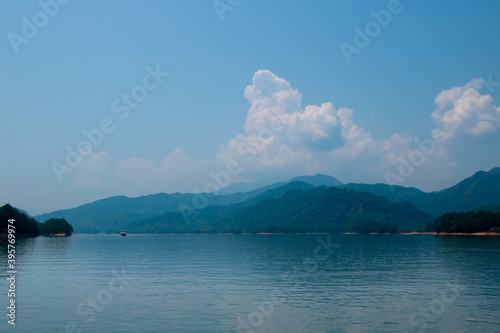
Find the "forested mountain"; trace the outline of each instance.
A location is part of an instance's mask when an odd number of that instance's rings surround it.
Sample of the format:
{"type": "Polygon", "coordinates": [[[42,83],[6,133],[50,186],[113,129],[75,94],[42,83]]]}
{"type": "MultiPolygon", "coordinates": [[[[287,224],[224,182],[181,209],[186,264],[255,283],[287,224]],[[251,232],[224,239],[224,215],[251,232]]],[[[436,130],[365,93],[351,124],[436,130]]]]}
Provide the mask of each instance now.
{"type": "Polygon", "coordinates": [[[428,193],[422,191],[418,189],[412,187],[392,186],[385,184],[377,183],[379,184],[365,184],[349,183],[338,187],[353,190],[359,192],[368,192],[383,196],[393,202],[409,201],[415,204],[420,203],[425,200],[428,193]]]}
{"type": "Polygon", "coordinates": [[[422,204],[414,203],[418,206],[434,215],[440,215],[451,211],[459,212],[472,210],[484,206],[500,204],[500,168],[494,168],[488,172],[480,171],[454,186],[444,190],[437,192],[430,193],[422,204]]]}
{"type": "Polygon", "coordinates": [[[279,187],[291,182],[298,181],[306,183],[311,185],[318,186],[338,186],[343,184],[339,180],[332,176],[321,174],[317,174],[313,176],[299,176],[291,179],[287,181],[279,182],[272,183],[272,184],[264,182],[240,183],[236,183],[226,187],[220,190],[218,194],[221,195],[225,195],[237,193],[241,193],[252,192],[255,194],[262,193],[268,190],[279,187]],[[258,190],[258,193],[254,192],[258,190]]]}
{"type": "MultiPolygon", "coordinates": [[[[215,232],[215,223],[222,218],[234,215],[235,214],[246,207],[254,205],[261,201],[271,199],[279,198],[289,191],[295,189],[308,190],[316,187],[305,183],[299,182],[292,182],[277,188],[269,190],[243,202],[228,205],[210,206],[200,210],[196,210],[184,215],[178,212],[168,212],[142,221],[138,221],[125,225],[124,228],[130,232],[149,232],[158,233],[189,232],[215,232]]],[[[118,232],[121,227],[117,227],[107,232],[118,232]]],[[[218,229],[218,232],[223,232],[223,229],[218,229]]]]}
{"type": "MultiPolygon", "coordinates": [[[[184,205],[194,207],[193,200],[196,195],[191,193],[182,194],[178,193],[170,194],[160,193],[151,195],[134,198],[123,196],[112,197],[100,200],[71,209],[61,210],[46,214],[36,216],[37,220],[46,220],[50,218],[66,218],[73,226],[76,232],[83,233],[92,233],[105,232],[118,229],[125,225],[138,221],[151,218],[158,215],[168,212],[179,212],[179,206],[184,205]]],[[[278,183],[245,193],[236,193],[225,195],[216,195],[212,193],[203,193],[203,199],[206,206],[224,206],[242,202],[258,196],[263,193],[283,186],[289,184],[292,180],[286,182],[278,183]]],[[[310,176],[300,177],[316,184],[326,185],[338,182],[334,177],[322,175],[310,176]]]]}
{"type": "Polygon", "coordinates": [[[83,233],[91,233],[104,232],[114,227],[119,227],[125,224],[151,217],[169,211],[174,211],[178,209],[178,205],[182,203],[187,203],[193,198],[193,194],[169,194],[162,193],[153,195],[143,196],[136,198],[131,198],[123,196],[112,197],[100,200],[71,209],[62,210],[37,216],[37,220],[46,220],[50,218],[65,218],[74,228],[76,232],[83,233]]]}
{"type": "Polygon", "coordinates": [[[13,225],[10,230],[14,230],[15,238],[30,237],[35,237],[41,234],[45,235],[62,234],[71,235],[73,228],[65,219],[50,219],[42,223],[40,223],[26,213],[21,209],[13,207],[9,204],[0,207],[0,234],[8,234],[9,224],[13,225]],[[13,219],[13,224],[8,222],[13,219]]]}
{"type": "Polygon", "coordinates": [[[432,217],[427,213],[420,210],[409,202],[393,203],[383,197],[365,192],[358,192],[332,187],[328,188],[316,187],[299,182],[295,182],[267,192],[247,202],[225,206],[212,206],[199,211],[193,218],[186,222],[180,213],[168,213],[149,219],[128,225],[126,229],[135,232],[224,232],[241,233],[278,232],[291,233],[324,232],[337,233],[350,231],[357,232],[389,232],[423,230],[425,224],[431,221],[432,217]]]}
{"type": "Polygon", "coordinates": [[[311,185],[318,186],[328,186],[326,187],[339,186],[344,184],[334,177],[322,174],[317,174],[313,176],[301,176],[293,178],[289,181],[287,182],[295,182],[293,181],[303,182],[311,185]]]}
{"type": "MultiPolygon", "coordinates": [[[[368,192],[385,197],[393,203],[408,201],[420,209],[436,217],[448,212],[455,211],[475,210],[480,207],[484,209],[495,209],[496,205],[500,205],[500,167],[486,172],[481,171],[452,187],[441,191],[428,193],[412,188],[382,184],[349,184],[343,185],[334,177],[322,175],[298,177],[286,182],[277,183],[247,192],[224,195],[209,193],[202,194],[204,204],[202,209],[194,210],[194,199],[199,199],[200,194],[167,194],[163,193],[133,198],[122,196],[108,198],[74,208],[37,216],[36,219],[44,221],[50,218],[66,218],[73,226],[76,232],[114,232],[126,226],[132,230],[139,230],[142,221],[164,221],[158,228],[149,230],[171,230],[171,226],[166,222],[170,219],[175,222],[179,216],[185,220],[185,215],[171,214],[183,212],[178,207],[191,207],[194,215],[188,218],[192,224],[187,230],[205,230],[211,232],[215,230],[227,230],[229,225],[214,224],[218,221],[237,215],[242,210],[268,199],[278,199],[291,189],[307,190],[319,185],[324,187],[333,186],[358,192],[368,192]],[[304,180],[305,182],[293,181],[304,180]]],[[[249,221],[238,216],[234,223],[241,221],[242,225],[249,221]]],[[[368,230],[366,225],[357,229],[368,230]]],[[[374,219],[380,221],[380,216],[374,219]]],[[[266,210],[272,209],[266,206],[266,210]]]]}
{"type": "MultiPolygon", "coordinates": [[[[178,211],[181,204],[193,206],[193,199],[196,195],[190,193],[184,194],[178,193],[172,194],[161,193],[157,194],[132,198],[124,196],[113,197],[100,200],[71,209],[61,210],[35,217],[40,220],[45,220],[51,218],[66,218],[74,227],[76,232],[83,233],[90,233],[105,232],[114,228],[119,228],[124,225],[136,221],[146,219],[167,212],[174,212],[178,211]]],[[[213,194],[204,194],[208,205],[225,205],[246,200],[252,194],[242,194],[240,193],[227,196],[217,196],[213,194]]]]}
{"type": "Polygon", "coordinates": [[[473,210],[475,212],[483,211],[490,212],[500,212],[500,204],[496,204],[498,205],[492,205],[482,206],[473,210]]]}
{"type": "Polygon", "coordinates": [[[323,232],[338,233],[350,231],[357,232],[361,231],[366,232],[387,231],[395,226],[401,231],[411,231],[423,228],[432,218],[429,214],[420,210],[409,202],[392,203],[386,198],[366,192],[358,192],[332,187],[328,188],[316,188],[309,190],[291,190],[281,197],[273,199],[265,200],[241,210],[233,216],[222,219],[216,223],[215,229],[236,232],[323,232]],[[389,228],[382,230],[381,226],[389,228]]]}
{"type": "Polygon", "coordinates": [[[410,201],[419,208],[430,213],[436,217],[448,212],[459,212],[473,210],[490,205],[500,205],[500,168],[494,168],[488,172],[480,171],[452,187],[436,192],[429,193],[423,192],[415,188],[409,188],[398,186],[392,186],[385,184],[376,184],[372,185],[364,184],[349,184],[340,186],[357,191],[365,191],[384,196],[393,202],[404,201],[410,201]]]}
{"type": "Polygon", "coordinates": [[[15,221],[13,224],[15,232],[16,237],[33,237],[37,236],[39,232],[36,220],[30,217],[25,213],[13,207],[9,204],[0,207],[0,234],[8,234],[8,229],[9,219],[14,219],[15,221]]]}

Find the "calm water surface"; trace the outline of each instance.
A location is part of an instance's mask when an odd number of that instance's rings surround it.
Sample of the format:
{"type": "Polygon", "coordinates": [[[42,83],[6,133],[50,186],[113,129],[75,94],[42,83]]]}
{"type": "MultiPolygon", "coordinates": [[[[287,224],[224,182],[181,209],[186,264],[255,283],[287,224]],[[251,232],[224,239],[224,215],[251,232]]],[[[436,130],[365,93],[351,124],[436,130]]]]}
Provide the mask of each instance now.
{"type": "Polygon", "coordinates": [[[500,238],[416,235],[156,235],[77,235],[69,238],[54,238],[18,239],[16,245],[18,271],[16,293],[17,315],[15,328],[7,324],[8,284],[5,277],[7,260],[5,239],[0,240],[1,275],[0,290],[2,310],[0,332],[190,332],[266,332],[500,332],[500,238]]]}

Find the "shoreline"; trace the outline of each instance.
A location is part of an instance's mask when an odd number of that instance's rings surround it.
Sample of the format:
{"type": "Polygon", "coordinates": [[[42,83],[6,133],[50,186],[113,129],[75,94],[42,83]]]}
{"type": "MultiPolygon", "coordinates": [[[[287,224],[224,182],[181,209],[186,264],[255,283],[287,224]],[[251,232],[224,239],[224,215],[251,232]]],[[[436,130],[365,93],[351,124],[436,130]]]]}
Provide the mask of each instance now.
{"type": "MultiPolygon", "coordinates": [[[[426,232],[397,233],[393,234],[389,233],[374,233],[364,234],[352,232],[338,233],[323,233],[317,232],[319,233],[137,233],[137,235],[143,234],[160,235],[205,235],[209,234],[224,235],[288,235],[406,235],[424,235],[447,236],[500,236],[500,233],[481,232],[469,234],[470,233],[448,233],[426,232]]],[[[67,237],[73,235],[98,235],[100,234],[82,233],[73,233],[70,235],[60,234],[56,234],[44,235],[47,237],[67,237]]],[[[4,234],[0,234],[0,238],[7,238],[6,237],[7,233],[4,237],[4,234]]],[[[104,234],[107,235],[114,235],[112,234],[104,234]]]]}
{"type": "MultiPolygon", "coordinates": [[[[481,232],[469,234],[470,233],[448,233],[426,232],[412,232],[410,233],[397,233],[393,234],[389,233],[371,233],[366,235],[426,235],[447,236],[500,236],[500,233],[481,232]]],[[[254,233],[261,235],[282,235],[287,233],[254,233]]],[[[360,233],[350,232],[341,233],[339,234],[346,235],[364,235],[360,233]]],[[[295,234],[309,235],[312,234],[330,234],[328,233],[292,233],[295,234]]],[[[245,234],[253,234],[251,233],[242,233],[245,234]]]]}
{"type": "Polygon", "coordinates": [[[445,236],[500,236],[500,233],[481,232],[477,233],[447,233],[427,232],[414,232],[410,233],[400,233],[403,235],[423,235],[421,234],[428,235],[435,235],[440,236],[438,235],[445,236]]]}

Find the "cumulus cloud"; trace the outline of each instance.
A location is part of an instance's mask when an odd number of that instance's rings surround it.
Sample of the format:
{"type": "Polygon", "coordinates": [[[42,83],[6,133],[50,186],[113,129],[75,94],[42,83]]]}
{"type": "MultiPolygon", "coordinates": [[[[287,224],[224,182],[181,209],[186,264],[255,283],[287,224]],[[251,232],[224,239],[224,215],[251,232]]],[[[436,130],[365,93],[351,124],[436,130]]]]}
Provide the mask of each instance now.
{"type": "Polygon", "coordinates": [[[209,175],[226,169],[228,163],[236,161],[241,172],[231,177],[230,182],[268,179],[277,180],[305,174],[326,173],[348,182],[387,182],[385,175],[388,171],[396,173],[401,170],[410,176],[401,178],[399,185],[414,186],[428,190],[439,189],[462,177],[461,169],[447,150],[450,145],[442,145],[431,139],[437,137],[448,141],[460,136],[480,137],[496,131],[500,125],[500,109],[494,105],[491,96],[478,93],[482,86],[482,80],[474,80],[463,86],[445,90],[435,98],[436,109],[431,115],[436,127],[431,130],[428,138],[420,138],[404,133],[395,133],[385,139],[374,139],[368,131],[357,124],[354,110],[343,107],[337,108],[330,102],[314,105],[302,106],[302,94],[288,82],[267,70],[259,70],[254,74],[252,82],[243,93],[250,104],[244,126],[244,132],[237,135],[220,148],[215,159],[194,159],[181,149],[176,149],[159,163],[144,158],[132,157],[117,164],[111,169],[107,160],[107,151],[94,154],[81,165],[74,180],[92,186],[102,186],[102,173],[114,169],[115,179],[110,186],[113,192],[133,196],[159,192],[197,192],[196,188],[203,190],[205,185],[212,180],[209,175]]]}
{"type": "Polygon", "coordinates": [[[337,147],[342,144],[341,135],[341,121],[338,117],[336,111],[331,103],[324,103],[320,106],[312,105],[306,106],[304,110],[295,111],[286,115],[286,134],[287,138],[290,142],[297,143],[315,151],[322,150],[329,150],[337,147]]]}
{"type": "Polygon", "coordinates": [[[436,109],[431,115],[434,122],[437,127],[432,130],[434,136],[438,137],[444,141],[449,140],[461,135],[467,135],[479,137],[496,131],[500,125],[500,108],[493,105],[493,98],[489,95],[481,95],[479,91],[483,86],[483,81],[480,79],[475,79],[461,87],[455,87],[441,92],[435,99],[436,109]]]}
{"type": "MultiPolygon", "coordinates": [[[[244,165],[246,173],[255,174],[259,172],[294,175],[307,173],[324,172],[333,174],[344,165],[356,159],[365,160],[379,154],[376,158],[381,164],[384,160],[384,151],[389,146],[398,146],[397,142],[391,143],[392,139],[381,141],[373,140],[370,134],[354,122],[354,110],[346,108],[336,109],[331,102],[301,107],[302,96],[299,91],[293,88],[290,83],[267,70],[259,70],[254,75],[252,84],[245,89],[245,96],[251,104],[244,127],[245,133],[237,136],[219,150],[218,159],[219,163],[235,160],[244,165]]],[[[359,175],[367,175],[366,170],[359,169],[359,175]]],[[[357,167],[348,165],[351,171],[357,167]]],[[[373,166],[373,162],[367,165],[373,166]]]]}
{"type": "MultiPolygon", "coordinates": [[[[410,159],[419,165],[413,170],[411,179],[404,179],[404,185],[422,187],[424,179],[429,180],[425,183],[437,185],[456,176],[461,170],[449,155],[445,147],[438,145],[429,156],[419,151],[421,142],[426,140],[403,133],[395,133],[388,138],[379,140],[373,139],[369,132],[355,123],[354,110],[347,108],[335,108],[332,103],[327,102],[317,105],[301,106],[302,94],[287,81],[266,70],[259,70],[254,75],[252,84],[245,89],[245,96],[251,105],[244,125],[245,133],[239,134],[220,149],[217,158],[219,165],[233,159],[244,165],[244,174],[259,179],[259,174],[292,175],[321,172],[346,178],[350,181],[361,182],[387,182],[383,172],[400,167],[402,161],[410,159]]],[[[443,141],[460,135],[481,136],[496,131],[500,123],[500,109],[494,105],[491,96],[478,93],[482,86],[482,80],[473,80],[468,84],[443,91],[434,99],[437,107],[431,116],[437,126],[431,132],[428,138],[439,137],[443,141]]]]}
{"type": "Polygon", "coordinates": [[[302,170],[305,164],[313,156],[315,152],[329,150],[343,145],[342,128],[342,120],[338,118],[337,111],[331,103],[325,103],[320,106],[312,105],[302,108],[301,103],[302,96],[298,90],[293,88],[290,83],[267,70],[259,70],[254,75],[252,84],[245,89],[245,96],[251,104],[244,127],[246,134],[240,134],[223,147],[219,153],[218,159],[223,161],[234,159],[248,164],[250,168],[279,169],[294,167],[302,170]]]}

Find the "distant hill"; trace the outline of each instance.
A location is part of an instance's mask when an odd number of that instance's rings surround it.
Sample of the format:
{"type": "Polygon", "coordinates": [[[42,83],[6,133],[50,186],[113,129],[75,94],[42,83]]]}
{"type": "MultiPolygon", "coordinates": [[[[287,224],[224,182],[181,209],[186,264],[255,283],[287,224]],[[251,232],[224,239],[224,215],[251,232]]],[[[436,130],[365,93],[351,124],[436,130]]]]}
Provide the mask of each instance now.
{"type": "Polygon", "coordinates": [[[27,214],[20,210],[11,206],[10,203],[0,207],[0,234],[4,234],[4,235],[8,233],[8,220],[13,219],[15,220],[14,224],[16,237],[33,237],[37,236],[39,232],[36,220],[28,216],[27,214]]]}
{"type": "Polygon", "coordinates": [[[166,213],[143,220],[136,221],[122,226],[116,227],[114,229],[108,230],[108,233],[117,233],[124,228],[129,233],[190,233],[197,232],[198,229],[197,224],[191,223],[187,224],[182,214],[177,212],[166,212],[166,213]]]}
{"type": "Polygon", "coordinates": [[[470,177],[465,179],[453,187],[436,192],[429,193],[423,192],[415,188],[410,188],[398,186],[392,186],[385,184],[350,184],[342,185],[341,187],[357,191],[365,191],[384,196],[393,202],[404,201],[409,201],[416,205],[417,207],[430,213],[436,217],[448,212],[459,212],[475,210],[481,207],[492,205],[500,205],[500,168],[494,168],[488,172],[480,171],[470,177]]]}
{"type": "Polygon", "coordinates": [[[412,187],[392,186],[385,184],[358,184],[350,183],[348,184],[339,186],[339,187],[356,191],[361,192],[368,192],[383,196],[387,198],[392,202],[409,201],[413,203],[420,202],[424,197],[429,194],[418,189],[412,187]]]}
{"type": "Polygon", "coordinates": [[[301,176],[293,178],[287,182],[292,182],[297,181],[306,183],[315,186],[328,186],[326,187],[339,186],[343,184],[342,182],[341,182],[336,178],[332,176],[321,174],[317,174],[313,176],[301,176]]]}
{"type": "Polygon", "coordinates": [[[215,223],[219,220],[224,217],[232,216],[244,208],[258,203],[264,200],[279,198],[289,191],[295,189],[308,190],[314,188],[312,185],[300,182],[291,182],[277,188],[269,190],[245,201],[227,205],[212,205],[198,211],[186,221],[183,215],[178,212],[166,212],[163,214],[140,221],[136,221],[127,225],[109,230],[109,232],[117,232],[122,228],[130,232],[145,233],[165,233],[188,232],[215,232],[215,223]]]}
{"type": "Polygon", "coordinates": [[[287,181],[278,182],[270,184],[264,182],[242,183],[236,183],[222,189],[217,193],[220,195],[225,195],[237,193],[243,193],[250,192],[257,193],[262,193],[270,189],[275,188],[282,186],[287,183],[298,181],[302,182],[316,186],[338,186],[343,184],[339,180],[332,176],[321,174],[317,174],[313,176],[299,176],[291,179],[287,181]]]}
{"type": "Polygon", "coordinates": [[[256,204],[243,209],[231,217],[224,218],[217,222],[215,229],[236,232],[324,232],[337,233],[351,231],[358,231],[362,225],[371,224],[374,228],[384,225],[394,225],[401,231],[421,230],[433,219],[429,214],[419,209],[409,202],[391,203],[387,198],[366,192],[357,192],[333,187],[327,188],[320,188],[308,190],[290,190],[282,197],[261,201],[256,204]]]}
{"type": "Polygon", "coordinates": [[[378,230],[382,226],[394,226],[395,230],[406,231],[422,230],[432,218],[429,214],[420,210],[408,202],[392,203],[386,198],[366,192],[362,193],[333,187],[326,188],[295,181],[265,192],[244,202],[225,206],[211,206],[202,210],[187,223],[181,214],[169,212],[143,221],[138,221],[126,226],[127,230],[131,232],[167,232],[171,233],[186,232],[230,232],[237,233],[248,232],[252,233],[259,232],[330,232],[334,233],[366,230],[378,230]]]}
{"type": "MultiPolygon", "coordinates": [[[[172,194],[160,193],[151,195],[134,198],[123,196],[112,197],[100,200],[71,209],[61,210],[46,214],[36,216],[37,220],[44,221],[50,218],[65,218],[74,228],[76,233],[93,233],[106,232],[132,222],[149,218],[167,212],[177,212],[181,204],[193,206],[193,199],[196,195],[190,193],[184,194],[178,193],[172,194]]],[[[203,194],[207,198],[209,205],[225,205],[243,201],[255,195],[251,193],[239,193],[226,196],[218,196],[211,194],[203,194]]]]}
{"type": "Polygon", "coordinates": [[[473,210],[473,212],[478,212],[482,211],[491,212],[500,212],[500,204],[496,205],[494,205],[482,206],[473,210]]]}
{"type": "Polygon", "coordinates": [[[53,218],[65,218],[72,225],[77,233],[93,233],[104,232],[114,227],[151,217],[169,211],[176,211],[180,203],[189,203],[193,199],[194,194],[179,194],[181,193],[169,194],[161,193],[135,198],[131,198],[124,196],[119,196],[107,198],[90,203],[71,209],[61,210],[46,214],[36,216],[37,220],[44,221],[53,218]]]}
{"type": "Polygon", "coordinates": [[[16,209],[20,212],[23,213],[27,216],[31,218],[32,218],[34,217],[25,210],[21,209],[17,207],[14,208],[16,209]]]}
{"type": "Polygon", "coordinates": [[[500,168],[495,168],[487,172],[481,171],[477,172],[472,176],[466,179],[454,186],[438,192],[434,192],[427,195],[423,201],[414,203],[418,206],[436,216],[440,215],[447,212],[458,212],[469,211],[484,206],[500,204],[500,168]]]}
{"type": "Polygon", "coordinates": [[[243,193],[253,191],[273,184],[277,182],[267,181],[259,181],[257,182],[241,182],[235,183],[221,189],[216,193],[219,195],[227,195],[237,193],[243,193]]]}
{"type": "MultiPolygon", "coordinates": [[[[160,193],[151,195],[134,198],[123,196],[112,197],[100,200],[71,209],[61,210],[36,216],[37,220],[44,221],[50,218],[65,218],[74,228],[76,233],[91,233],[108,232],[137,221],[148,219],[162,214],[168,212],[178,212],[181,204],[193,206],[193,199],[196,195],[190,193],[184,194],[178,193],[172,194],[160,193]]],[[[278,183],[263,187],[249,192],[224,195],[216,195],[211,193],[203,194],[208,200],[208,206],[224,206],[242,202],[255,197],[269,190],[280,187],[293,181],[290,181],[278,183]]],[[[322,175],[299,177],[312,183],[326,185],[339,182],[334,177],[322,175]]]]}
{"type": "MultiPolygon", "coordinates": [[[[288,191],[293,189],[308,190],[316,186],[329,187],[336,186],[343,189],[359,192],[367,192],[384,197],[393,203],[407,201],[436,217],[451,211],[461,212],[467,210],[475,210],[481,207],[500,205],[500,168],[495,168],[487,172],[481,171],[466,179],[454,186],[438,192],[426,193],[417,189],[398,186],[390,186],[386,184],[343,184],[334,177],[322,175],[296,177],[288,181],[276,183],[246,192],[241,192],[224,195],[216,195],[212,193],[202,194],[206,199],[206,207],[197,211],[196,222],[190,227],[197,230],[203,226],[214,229],[216,221],[238,213],[242,209],[268,199],[276,199],[281,197],[288,191]]],[[[140,228],[140,222],[147,220],[151,223],[163,215],[174,216],[169,213],[179,213],[179,204],[193,206],[193,200],[197,195],[188,193],[184,194],[179,193],[171,194],[160,193],[136,198],[120,196],[100,200],[71,209],[63,210],[36,216],[37,220],[44,221],[50,218],[65,218],[72,225],[77,233],[113,232],[122,227],[140,228]]]]}
{"type": "Polygon", "coordinates": [[[314,176],[301,176],[293,178],[287,181],[279,182],[270,185],[264,186],[248,192],[240,193],[234,193],[230,195],[227,195],[227,197],[236,198],[240,198],[243,200],[233,201],[236,202],[241,202],[248,199],[270,190],[281,187],[289,183],[296,182],[302,182],[314,186],[326,186],[326,187],[343,185],[343,184],[334,177],[326,175],[321,174],[317,174],[314,176]]]}

